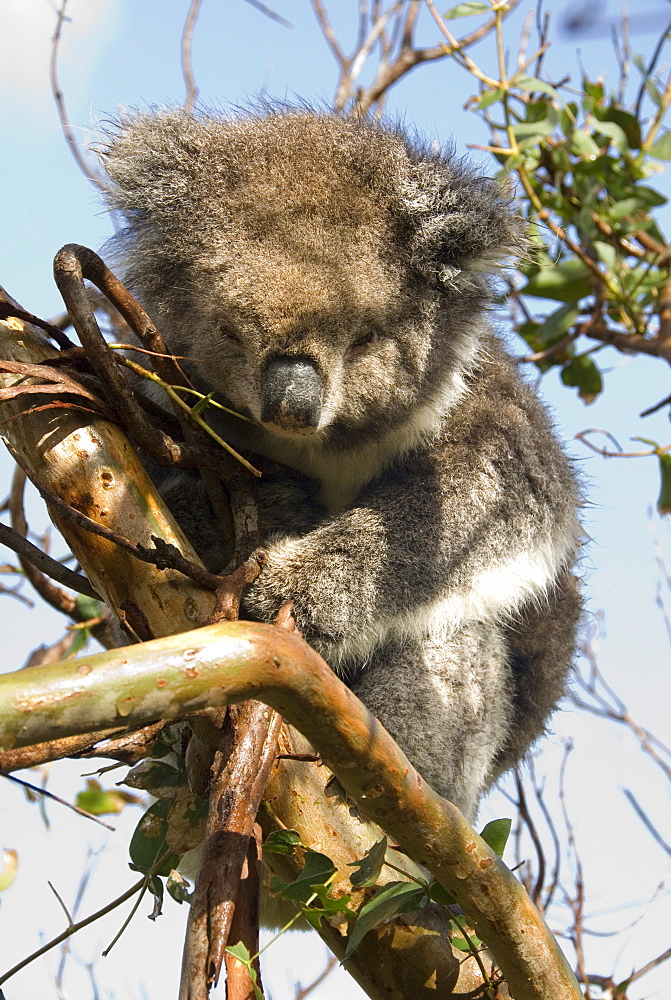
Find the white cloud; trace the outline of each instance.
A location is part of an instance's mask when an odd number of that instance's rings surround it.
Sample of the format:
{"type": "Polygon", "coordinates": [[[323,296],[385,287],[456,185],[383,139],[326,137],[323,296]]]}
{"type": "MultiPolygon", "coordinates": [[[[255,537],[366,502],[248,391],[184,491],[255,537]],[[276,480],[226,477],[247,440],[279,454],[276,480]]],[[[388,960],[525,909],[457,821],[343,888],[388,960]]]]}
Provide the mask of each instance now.
{"type": "MultiPolygon", "coordinates": [[[[0,64],[0,100],[4,114],[32,112],[45,104],[50,91],[49,64],[51,53],[51,41],[56,25],[58,4],[49,0],[2,0],[0,18],[3,48],[0,64]]],[[[119,11],[119,0],[69,0],[66,12],[67,20],[63,25],[59,62],[60,75],[67,74],[69,83],[82,87],[102,55],[116,24],[119,11]]]]}

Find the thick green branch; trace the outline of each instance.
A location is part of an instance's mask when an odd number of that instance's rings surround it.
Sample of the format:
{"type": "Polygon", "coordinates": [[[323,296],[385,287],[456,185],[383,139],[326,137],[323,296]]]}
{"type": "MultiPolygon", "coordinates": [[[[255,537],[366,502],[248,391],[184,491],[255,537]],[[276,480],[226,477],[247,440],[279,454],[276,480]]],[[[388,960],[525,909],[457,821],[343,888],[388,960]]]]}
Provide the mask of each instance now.
{"type": "Polygon", "coordinates": [[[319,656],[298,637],[268,625],[232,621],[196,630],[190,633],[0,677],[0,725],[2,747],[7,749],[123,723],[140,727],[162,718],[171,719],[208,707],[255,698],[268,703],[305,734],[359,806],[451,892],[499,962],[515,1000],[575,1000],[582,996],[564,956],[522,886],[455,808],[430,789],[383,728],[319,656]]]}

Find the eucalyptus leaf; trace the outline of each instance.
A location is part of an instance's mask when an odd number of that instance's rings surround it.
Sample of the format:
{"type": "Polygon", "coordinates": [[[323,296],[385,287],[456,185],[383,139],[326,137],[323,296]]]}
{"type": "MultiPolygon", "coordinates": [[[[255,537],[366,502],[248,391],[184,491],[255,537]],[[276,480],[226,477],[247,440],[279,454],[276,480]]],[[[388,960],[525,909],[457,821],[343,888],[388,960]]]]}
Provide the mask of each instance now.
{"type": "Polygon", "coordinates": [[[350,867],[358,866],[359,870],[352,873],[350,879],[352,885],[360,888],[374,885],[378,881],[382,867],[384,864],[387,847],[387,838],[383,837],[380,841],[373,845],[362,859],[351,863],[350,867]]]}
{"type": "Polygon", "coordinates": [[[466,0],[466,2],[459,3],[455,7],[451,8],[443,14],[443,19],[448,20],[489,12],[491,8],[489,4],[475,0],[466,0]]]}
{"type": "Polygon", "coordinates": [[[570,303],[576,303],[590,293],[589,271],[586,265],[576,258],[568,258],[541,268],[527,283],[521,290],[522,294],[570,303]]]}
{"type": "Polygon", "coordinates": [[[512,820],[508,818],[501,818],[490,822],[485,826],[480,835],[498,856],[502,858],[510,832],[512,820]]]}
{"type": "Polygon", "coordinates": [[[603,383],[601,373],[591,357],[587,355],[582,355],[574,358],[564,366],[561,372],[561,380],[567,386],[577,388],[580,398],[588,405],[594,401],[603,390],[603,383]]]}
{"type": "Polygon", "coordinates": [[[413,883],[407,882],[392,882],[380,890],[361,908],[357,921],[349,938],[345,954],[345,959],[349,957],[361,941],[367,932],[382,924],[389,922],[401,913],[418,909],[426,903],[427,896],[424,890],[413,883]]]}
{"type": "Polygon", "coordinates": [[[559,100],[559,96],[556,90],[552,85],[541,79],[534,77],[523,75],[518,77],[514,77],[511,81],[511,85],[529,92],[541,92],[559,100]]]}
{"type": "Polygon", "coordinates": [[[666,161],[671,160],[671,131],[668,131],[658,138],[653,144],[649,150],[649,155],[654,158],[659,160],[666,161]]]}
{"type": "MultiPolygon", "coordinates": [[[[145,813],[140,820],[132,836],[129,849],[133,870],[148,872],[168,850],[167,842],[168,828],[167,815],[171,805],[171,800],[161,799],[154,803],[145,813]]],[[[173,854],[168,857],[159,870],[153,874],[166,875],[179,864],[179,855],[173,854]]]]}
{"type": "Polygon", "coordinates": [[[280,892],[284,899],[306,902],[315,892],[315,885],[323,885],[336,873],[336,868],[330,858],[318,852],[306,850],[304,867],[300,876],[293,883],[286,883],[282,879],[275,877],[271,880],[271,887],[273,891],[280,892]]]}
{"type": "Polygon", "coordinates": [[[295,830],[277,830],[271,832],[263,843],[263,851],[270,853],[283,854],[285,855],[292,854],[295,847],[301,844],[300,836],[295,830]]]}

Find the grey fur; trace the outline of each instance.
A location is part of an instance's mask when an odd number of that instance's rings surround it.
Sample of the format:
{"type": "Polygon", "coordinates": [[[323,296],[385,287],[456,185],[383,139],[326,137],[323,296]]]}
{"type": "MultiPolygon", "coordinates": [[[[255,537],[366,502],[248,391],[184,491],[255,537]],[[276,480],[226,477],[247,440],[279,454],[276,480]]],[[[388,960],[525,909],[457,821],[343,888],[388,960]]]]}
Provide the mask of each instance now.
{"type": "MultiPolygon", "coordinates": [[[[269,554],[268,564],[245,598],[245,615],[271,621],[283,602],[292,598],[299,630],[377,714],[430,783],[473,818],[481,793],[539,737],[564,690],[574,646],[580,599],[571,571],[579,542],[577,485],[546,414],[491,331],[487,316],[491,275],[523,242],[523,226],[499,188],[463,163],[410,142],[399,130],[304,110],[263,111],[225,120],[176,110],[132,117],[120,124],[102,157],[111,182],[110,203],[129,223],[112,245],[131,286],[161,328],[172,350],[186,356],[195,382],[264,426],[213,417],[229,441],[265,462],[268,474],[260,492],[269,554]]],[[[212,567],[226,560],[192,481],[173,476],[167,494],[212,567]]]]}

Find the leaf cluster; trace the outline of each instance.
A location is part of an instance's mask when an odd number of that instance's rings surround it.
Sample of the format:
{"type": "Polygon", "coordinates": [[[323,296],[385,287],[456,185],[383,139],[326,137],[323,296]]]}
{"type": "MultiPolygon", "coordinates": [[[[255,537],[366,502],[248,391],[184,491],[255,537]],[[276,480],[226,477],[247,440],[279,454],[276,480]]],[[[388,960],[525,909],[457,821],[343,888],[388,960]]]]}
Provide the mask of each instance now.
{"type": "MultiPolygon", "coordinates": [[[[521,69],[509,76],[501,45],[497,77],[487,76],[473,63],[466,67],[479,82],[479,94],[468,102],[489,130],[490,142],[486,147],[500,164],[501,174],[512,181],[530,225],[530,241],[518,276],[507,279],[507,295],[515,329],[531,350],[530,358],[542,372],[556,366],[565,385],[576,388],[584,403],[591,403],[603,389],[603,373],[595,355],[607,345],[666,357],[665,294],[669,290],[671,254],[659,221],[659,209],[669,201],[653,180],[671,157],[671,133],[664,124],[671,101],[671,80],[659,81],[653,60],[648,64],[625,48],[619,49],[620,77],[616,90],[608,90],[604,81],[585,74],[576,88],[567,77],[560,81],[548,80],[542,65],[548,40],[541,36],[534,69],[520,57],[521,69]],[[632,63],[638,74],[634,95],[626,96],[632,63]]],[[[459,4],[447,16],[492,13],[490,4],[459,4]]],[[[656,50],[657,59],[663,47],[662,39],[656,50]]]]}

